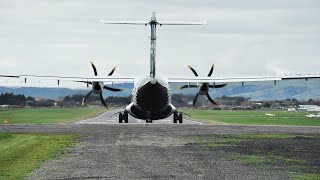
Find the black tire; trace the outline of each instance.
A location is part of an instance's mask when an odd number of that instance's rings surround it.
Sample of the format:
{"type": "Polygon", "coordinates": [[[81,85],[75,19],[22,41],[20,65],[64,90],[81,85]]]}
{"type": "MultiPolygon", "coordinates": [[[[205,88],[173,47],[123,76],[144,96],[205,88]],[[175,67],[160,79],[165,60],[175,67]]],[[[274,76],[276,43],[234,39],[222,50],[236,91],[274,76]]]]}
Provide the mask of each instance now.
{"type": "Polygon", "coordinates": [[[146,120],[146,123],[152,123],[152,120],[146,120]]]}
{"type": "Polygon", "coordinates": [[[128,123],[128,113],[126,111],[123,116],[124,116],[124,119],[125,123],[128,123]]]}
{"type": "Polygon", "coordinates": [[[173,117],[173,123],[177,123],[178,115],[178,113],[176,112],[174,112],[173,117]]]}
{"type": "Polygon", "coordinates": [[[178,119],[179,119],[179,123],[183,123],[183,119],[182,114],[179,114],[178,119]]]}
{"type": "Polygon", "coordinates": [[[122,119],[123,119],[122,113],[119,113],[119,123],[122,123],[122,119]]]}

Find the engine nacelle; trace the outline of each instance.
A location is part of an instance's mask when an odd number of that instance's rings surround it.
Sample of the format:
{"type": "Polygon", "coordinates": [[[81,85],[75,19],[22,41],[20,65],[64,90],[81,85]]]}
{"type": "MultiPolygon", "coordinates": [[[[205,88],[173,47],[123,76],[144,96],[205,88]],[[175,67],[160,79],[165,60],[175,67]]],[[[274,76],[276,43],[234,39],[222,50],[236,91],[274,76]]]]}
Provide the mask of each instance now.
{"type": "Polygon", "coordinates": [[[92,85],[92,90],[94,94],[102,94],[103,90],[103,86],[104,86],[102,82],[93,82],[92,85]]]}
{"type": "Polygon", "coordinates": [[[200,83],[199,94],[202,95],[206,95],[208,93],[209,89],[209,84],[207,83],[202,83],[201,85],[200,83]]]}

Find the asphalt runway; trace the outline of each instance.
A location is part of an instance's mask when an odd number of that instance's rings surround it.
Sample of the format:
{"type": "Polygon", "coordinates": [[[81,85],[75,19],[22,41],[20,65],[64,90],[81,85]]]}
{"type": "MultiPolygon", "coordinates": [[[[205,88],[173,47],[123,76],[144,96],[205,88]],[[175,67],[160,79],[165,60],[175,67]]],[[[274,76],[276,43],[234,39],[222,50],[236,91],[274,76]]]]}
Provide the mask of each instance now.
{"type": "MultiPolygon", "coordinates": [[[[75,123],[84,124],[118,124],[118,114],[115,114],[121,111],[123,109],[117,109],[115,110],[107,111],[107,112],[99,116],[94,118],[81,121],[75,123]]],[[[173,115],[171,115],[171,116],[165,119],[158,120],[154,120],[153,123],[154,124],[173,124],[173,115]]],[[[128,123],[133,124],[144,124],[147,122],[144,120],[137,119],[129,115],[128,119],[128,123]]],[[[183,124],[203,124],[200,122],[194,121],[190,119],[191,118],[183,114],[183,124]]]]}
{"type": "Polygon", "coordinates": [[[36,125],[0,125],[0,132],[19,133],[73,134],[80,134],[79,138],[76,139],[77,145],[67,150],[67,153],[61,154],[48,162],[44,163],[40,168],[33,171],[26,179],[241,179],[245,180],[250,179],[290,179],[287,172],[268,166],[250,166],[237,161],[233,161],[228,158],[229,155],[222,151],[209,151],[199,145],[195,141],[194,137],[198,135],[225,134],[279,134],[320,135],[320,127],[246,126],[183,124],[173,124],[168,121],[162,121],[169,124],[148,124],[134,120],[130,120],[131,124],[118,124],[111,119],[107,118],[108,114],[105,114],[100,117],[75,123],[36,125]]]}

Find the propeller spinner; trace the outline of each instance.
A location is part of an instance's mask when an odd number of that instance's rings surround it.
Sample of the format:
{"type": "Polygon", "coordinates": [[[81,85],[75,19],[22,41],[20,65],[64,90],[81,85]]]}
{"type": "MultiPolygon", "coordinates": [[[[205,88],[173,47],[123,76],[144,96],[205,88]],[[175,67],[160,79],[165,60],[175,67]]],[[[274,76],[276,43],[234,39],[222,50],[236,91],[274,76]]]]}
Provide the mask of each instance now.
{"type": "MultiPolygon", "coordinates": [[[[199,89],[198,93],[195,96],[193,100],[193,106],[196,107],[196,103],[199,96],[200,95],[206,95],[209,101],[214,105],[218,105],[218,103],[213,100],[210,96],[208,92],[209,92],[209,88],[221,88],[226,86],[227,84],[228,83],[217,85],[209,85],[209,83],[201,83],[197,85],[184,85],[179,89],[192,88],[199,88],[199,89]]],[[[214,64],[213,64],[208,74],[208,77],[211,77],[212,74],[214,69],[214,64]]],[[[195,69],[190,66],[188,66],[195,76],[199,76],[198,75],[195,69]]]]}
{"type": "MultiPolygon", "coordinates": [[[[103,94],[103,89],[110,90],[108,91],[118,92],[123,90],[124,89],[120,89],[107,86],[102,83],[104,82],[97,81],[93,82],[81,81],[76,81],[79,82],[86,83],[88,87],[89,83],[92,87],[92,90],[88,92],[84,98],[83,98],[82,102],[82,106],[85,106],[85,104],[87,100],[91,94],[98,94],[100,98],[101,103],[106,107],[107,107],[107,104],[102,94],[103,94]]],[[[93,62],[90,62],[94,72],[95,77],[96,76],[98,75],[97,70],[93,62]]],[[[111,76],[114,72],[116,67],[114,67],[108,75],[109,76],[111,76]]]]}

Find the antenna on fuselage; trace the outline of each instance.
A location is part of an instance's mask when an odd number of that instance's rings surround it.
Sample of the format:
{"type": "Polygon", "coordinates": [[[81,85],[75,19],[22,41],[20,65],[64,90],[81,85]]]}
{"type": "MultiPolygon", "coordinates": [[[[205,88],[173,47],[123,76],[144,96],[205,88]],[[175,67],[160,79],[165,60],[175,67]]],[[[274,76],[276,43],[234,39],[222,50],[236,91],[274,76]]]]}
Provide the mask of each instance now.
{"type": "Polygon", "coordinates": [[[206,24],[206,21],[196,22],[175,21],[168,21],[158,22],[156,18],[156,13],[154,12],[153,11],[152,16],[150,21],[111,21],[101,20],[102,23],[107,24],[119,24],[138,25],[146,25],[144,26],[150,25],[151,29],[151,33],[150,40],[151,38],[150,51],[150,77],[155,77],[156,73],[156,67],[155,69],[156,63],[155,65],[156,53],[156,29],[157,25],[161,25],[159,26],[166,25],[202,25],[206,24]]]}

